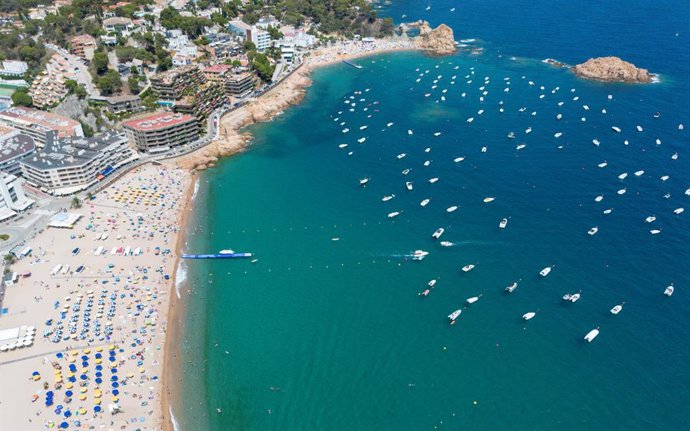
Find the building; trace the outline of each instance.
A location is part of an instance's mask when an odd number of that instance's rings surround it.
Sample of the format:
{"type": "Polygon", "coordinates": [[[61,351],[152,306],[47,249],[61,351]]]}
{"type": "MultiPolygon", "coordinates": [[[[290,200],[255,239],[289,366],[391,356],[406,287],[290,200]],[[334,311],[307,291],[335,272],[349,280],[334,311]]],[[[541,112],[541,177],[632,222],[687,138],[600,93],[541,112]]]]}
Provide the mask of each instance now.
{"type": "Polygon", "coordinates": [[[83,137],[84,134],[80,123],[67,117],[52,113],[31,108],[17,107],[12,107],[0,112],[0,122],[17,129],[21,132],[32,137],[38,147],[43,147],[46,142],[51,142],[58,138],[71,137],[83,137]]]}
{"type": "Polygon", "coordinates": [[[84,84],[84,77],[79,73],[80,67],[85,66],[82,64],[77,64],[69,59],[58,54],[54,54],[46,65],[45,69],[33,82],[29,91],[33,101],[33,105],[42,108],[47,108],[58,104],[68,94],[68,90],[65,84],[66,80],[71,79],[84,84]]]}
{"type": "Polygon", "coordinates": [[[116,34],[120,36],[128,37],[132,33],[136,31],[137,27],[130,18],[122,17],[111,17],[103,20],[103,28],[106,33],[112,33],[116,34]]]}
{"type": "Polygon", "coordinates": [[[176,112],[194,115],[200,121],[204,120],[217,108],[227,102],[226,90],[223,85],[216,82],[208,82],[196,88],[194,94],[183,97],[181,100],[175,102],[172,109],[176,112]]]}
{"type": "Polygon", "coordinates": [[[178,100],[183,96],[186,90],[192,89],[205,82],[205,78],[199,69],[196,65],[188,65],[160,73],[150,77],[151,87],[160,99],[165,100],[178,100]]]}
{"type": "Polygon", "coordinates": [[[84,59],[90,60],[92,59],[97,46],[95,38],[88,34],[84,34],[73,37],[71,41],[71,47],[72,53],[84,59]]]}
{"type": "Polygon", "coordinates": [[[33,138],[27,135],[21,133],[16,129],[0,125],[0,171],[17,176],[21,175],[21,169],[19,162],[34,153],[36,146],[33,138]]]}
{"type": "Polygon", "coordinates": [[[128,121],[123,123],[124,128],[130,141],[139,151],[147,153],[153,153],[164,152],[169,150],[192,142],[198,139],[199,135],[199,125],[197,119],[193,116],[185,114],[165,112],[160,112],[140,118],[128,121]]]}
{"type": "Polygon", "coordinates": [[[255,26],[251,26],[241,21],[230,21],[228,24],[228,30],[234,34],[242,38],[246,41],[251,41],[256,47],[257,51],[262,52],[271,46],[271,42],[270,33],[255,26]]]}
{"type": "Polygon", "coordinates": [[[2,63],[2,69],[0,69],[0,75],[15,77],[22,77],[28,70],[28,65],[25,61],[9,60],[3,60],[2,63]]]}
{"type": "Polygon", "coordinates": [[[203,71],[203,73],[207,81],[217,82],[224,82],[226,78],[226,74],[228,74],[231,68],[231,66],[224,64],[217,64],[206,67],[203,71]]]}
{"type": "Polygon", "coordinates": [[[294,60],[295,54],[295,45],[292,43],[281,42],[280,46],[281,52],[281,60],[286,64],[292,64],[294,60]]]}
{"type": "Polygon", "coordinates": [[[61,138],[49,144],[39,152],[20,162],[23,175],[27,182],[48,193],[56,195],[67,195],[83,190],[108,176],[120,167],[137,159],[136,155],[129,144],[125,133],[113,131],[109,131],[91,138],[75,137],[61,138]]]}
{"type": "Polygon", "coordinates": [[[253,90],[254,86],[254,82],[253,75],[248,72],[243,72],[239,73],[232,73],[227,75],[225,83],[226,87],[226,93],[234,97],[239,98],[244,96],[253,90]]]}
{"type": "Polygon", "coordinates": [[[15,215],[19,212],[26,210],[35,202],[29,198],[25,195],[20,179],[17,176],[5,173],[0,173],[0,221],[5,220],[15,215]]]}
{"type": "Polygon", "coordinates": [[[141,100],[138,96],[128,95],[118,96],[108,97],[104,99],[107,104],[110,111],[114,114],[130,113],[134,113],[139,111],[143,109],[141,100]]]}

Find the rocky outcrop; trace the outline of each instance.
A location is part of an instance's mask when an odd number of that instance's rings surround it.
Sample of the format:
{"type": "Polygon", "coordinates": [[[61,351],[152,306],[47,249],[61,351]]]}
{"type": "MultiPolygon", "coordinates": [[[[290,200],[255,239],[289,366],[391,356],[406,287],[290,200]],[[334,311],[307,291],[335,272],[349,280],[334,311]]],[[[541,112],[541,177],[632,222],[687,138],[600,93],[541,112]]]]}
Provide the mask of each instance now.
{"type": "Polygon", "coordinates": [[[652,82],[654,75],[650,73],[647,69],[638,68],[634,65],[619,58],[611,56],[607,57],[593,58],[588,60],[584,63],[572,67],[570,70],[578,76],[583,78],[609,82],[638,83],[647,83],[652,82]]]}
{"type": "Polygon", "coordinates": [[[419,24],[419,35],[417,41],[418,47],[421,49],[436,55],[448,55],[456,53],[456,48],[453,31],[450,27],[444,24],[439,25],[437,28],[433,29],[429,26],[428,22],[424,21],[419,24]]]}

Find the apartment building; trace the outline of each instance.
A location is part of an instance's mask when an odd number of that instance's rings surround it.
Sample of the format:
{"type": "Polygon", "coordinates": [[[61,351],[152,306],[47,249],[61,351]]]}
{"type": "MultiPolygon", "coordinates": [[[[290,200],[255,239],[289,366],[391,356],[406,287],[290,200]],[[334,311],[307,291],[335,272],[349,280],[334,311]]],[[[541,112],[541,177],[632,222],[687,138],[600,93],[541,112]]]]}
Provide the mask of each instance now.
{"type": "Polygon", "coordinates": [[[187,114],[164,112],[159,112],[154,114],[124,122],[123,126],[131,143],[141,152],[150,153],[155,153],[164,152],[169,150],[195,141],[199,136],[199,124],[196,117],[187,114]]]}
{"type": "Polygon", "coordinates": [[[151,87],[160,99],[165,100],[177,100],[184,96],[185,91],[193,89],[206,81],[205,77],[196,65],[187,65],[157,74],[150,78],[151,83],[151,87]]]}
{"type": "Polygon", "coordinates": [[[96,39],[90,35],[86,34],[76,36],[71,39],[71,49],[72,53],[84,59],[91,60],[97,47],[96,39]]]}
{"type": "Polygon", "coordinates": [[[57,138],[74,137],[83,137],[84,134],[80,123],[67,117],[52,113],[31,108],[19,107],[12,107],[0,112],[0,123],[4,124],[17,129],[22,133],[32,137],[38,147],[43,147],[46,142],[51,142],[57,138]]]}
{"type": "Polygon", "coordinates": [[[17,176],[21,175],[21,169],[19,162],[34,153],[36,146],[33,138],[27,135],[21,133],[16,129],[0,125],[0,171],[17,176]]]}

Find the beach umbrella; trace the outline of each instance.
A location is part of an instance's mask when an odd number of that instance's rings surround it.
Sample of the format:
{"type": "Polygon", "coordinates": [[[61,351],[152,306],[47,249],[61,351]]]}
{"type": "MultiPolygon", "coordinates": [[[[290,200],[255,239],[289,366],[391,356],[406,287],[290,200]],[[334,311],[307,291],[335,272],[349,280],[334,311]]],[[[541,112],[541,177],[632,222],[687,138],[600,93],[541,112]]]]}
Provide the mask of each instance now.
{"type": "Polygon", "coordinates": [[[80,395],[79,398],[80,401],[82,401],[86,400],[87,396],[86,398],[86,395],[80,395]]]}
{"type": "Polygon", "coordinates": [[[110,399],[114,402],[118,402],[119,401],[119,397],[115,396],[114,396],[110,399]]]}
{"type": "Polygon", "coordinates": [[[102,365],[96,365],[95,369],[99,371],[102,370],[103,366],[102,368],[102,365]]]}
{"type": "Polygon", "coordinates": [[[118,371],[118,369],[114,367],[112,368],[111,369],[111,373],[117,373],[118,371]]]}
{"type": "Polygon", "coordinates": [[[129,378],[133,378],[134,377],[134,373],[131,372],[127,374],[128,379],[129,378]]]}
{"type": "Polygon", "coordinates": [[[112,382],[111,386],[114,388],[115,388],[119,387],[119,383],[117,382],[112,382]]]}
{"type": "Polygon", "coordinates": [[[98,371],[95,373],[96,378],[97,377],[102,377],[102,372],[98,371]]]}
{"type": "Polygon", "coordinates": [[[65,389],[72,389],[73,387],[72,383],[67,383],[65,387],[67,388],[65,389]]]}
{"type": "Polygon", "coordinates": [[[70,425],[66,422],[62,422],[59,426],[59,428],[63,429],[67,429],[69,426],[70,425]]]}
{"type": "MultiPolygon", "coordinates": [[[[81,415],[85,415],[87,412],[88,411],[84,408],[80,408],[78,411],[79,414],[81,415]]],[[[76,426],[76,423],[75,424],[76,426]]]]}
{"type": "Polygon", "coordinates": [[[32,376],[36,376],[41,374],[37,371],[33,371],[32,374],[32,376]]]}
{"type": "Polygon", "coordinates": [[[72,415],[71,411],[70,410],[66,410],[64,413],[64,417],[67,418],[71,417],[72,415]]]}
{"type": "Polygon", "coordinates": [[[69,390],[68,389],[65,393],[66,398],[67,397],[71,397],[73,394],[73,392],[69,390]]]}
{"type": "Polygon", "coordinates": [[[115,389],[113,389],[112,392],[112,394],[116,396],[119,395],[119,390],[115,389]]]}
{"type": "MultiPolygon", "coordinates": [[[[97,364],[100,364],[102,363],[102,359],[98,358],[95,360],[96,365],[97,364]]],[[[99,366],[101,365],[97,365],[99,366]]]]}
{"type": "Polygon", "coordinates": [[[63,358],[63,353],[59,352],[56,355],[57,358],[59,359],[63,358]]]}
{"type": "Polygon", "coordinates": [[[94,407],[94,411],[98,413],[102,411],[102,408],[101,407],[97,405],[97,406],[94,407]]]}

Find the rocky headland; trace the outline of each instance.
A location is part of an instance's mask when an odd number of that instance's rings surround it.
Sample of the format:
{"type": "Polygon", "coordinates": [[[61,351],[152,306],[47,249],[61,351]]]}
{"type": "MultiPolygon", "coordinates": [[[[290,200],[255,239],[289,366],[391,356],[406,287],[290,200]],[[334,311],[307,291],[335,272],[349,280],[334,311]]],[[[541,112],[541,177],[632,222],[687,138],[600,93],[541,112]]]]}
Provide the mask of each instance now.
{"type": "Polygon", "coordinates": [[[430,26],[429,23],[425,21],[418,22],[419,34],[417,38],[417,46],[422,50],[435,55],[450,55],[455,53],[457,49],[454,38],[453,30],[445,24],[441,24],[433,30],[430,26]]]}
{"type": "Polygon", "coordinates": [[[581,64],[576,65],[570,69],[575,75],[582,78],[608,82],[635,83],[650,83],[656,77],[646,69],[639,68],[631,63],[622,60],[621,58],[611,56],[607,57],[592,58],[581,64]]]}

